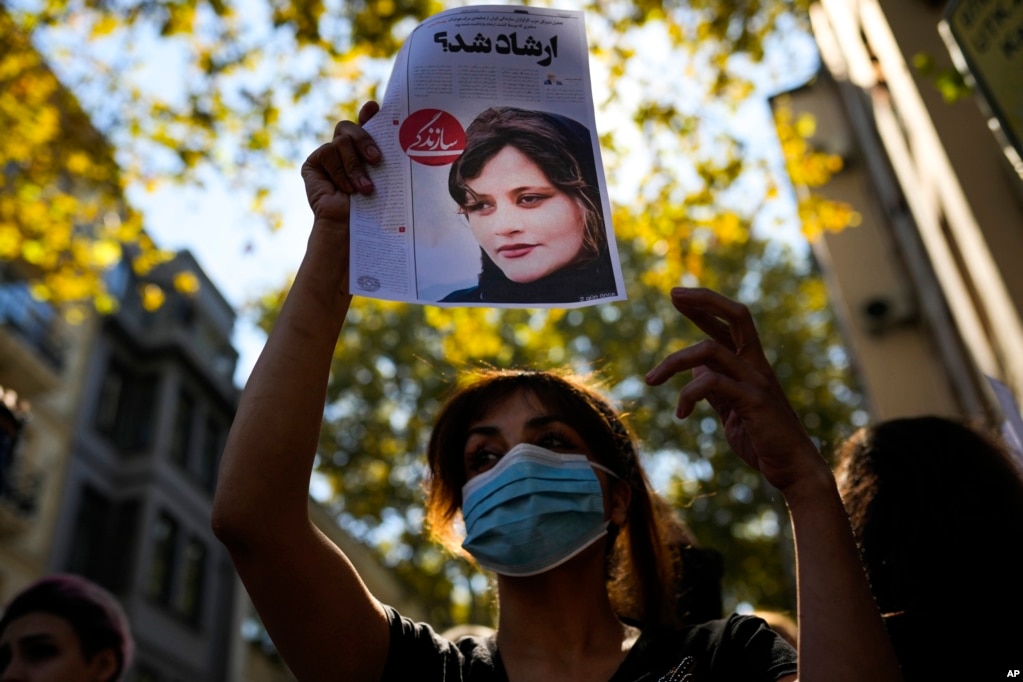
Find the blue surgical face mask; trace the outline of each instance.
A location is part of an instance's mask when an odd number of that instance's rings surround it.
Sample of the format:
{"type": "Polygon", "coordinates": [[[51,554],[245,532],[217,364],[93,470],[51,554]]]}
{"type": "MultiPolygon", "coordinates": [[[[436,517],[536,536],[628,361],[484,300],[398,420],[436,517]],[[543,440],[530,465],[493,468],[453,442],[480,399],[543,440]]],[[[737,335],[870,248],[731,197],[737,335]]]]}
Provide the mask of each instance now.
{"type": "Polygon", "coordinates": [[[591,545],[607,533],[602,489],[593,468],[597,467],[616,477],[610,470],[580,454],[563,454],[530,444],[519,444],[507,452],[494,467],[468,481],[463,488],[462,512],[467,534],[462,546],[485,568],[506,576],[527,576],[539,574],[563,563],[591,545]]]}

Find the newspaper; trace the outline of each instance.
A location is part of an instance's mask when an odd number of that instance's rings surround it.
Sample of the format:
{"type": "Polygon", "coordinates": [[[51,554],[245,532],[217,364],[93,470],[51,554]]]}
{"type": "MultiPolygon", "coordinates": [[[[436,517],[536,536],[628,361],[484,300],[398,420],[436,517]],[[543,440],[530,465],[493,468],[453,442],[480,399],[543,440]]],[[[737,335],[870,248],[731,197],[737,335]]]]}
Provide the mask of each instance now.
{"type": "Polygon", "coordinates": [[[583,12],[514,6],[474,6],[445,11],[424,21],[410,34],[396,58],[379,113],[365,125],[381,149],[383,162],[370,170],[376,189],[370,196],[352,195],[350,292],[367,297],[440,306],[538,307],[568,308],[626,299],[595,122],[583,12]],[[480,114],[501,108],[497,119],[520,119],[534,138],[550,128],[555,131],[554,142],[540,141],[540,153],[558,151],[555,166],[542,167],[533,142],[513,139],[493,147],[473,176],[460,169],[460,204],[448,186],[453,167],[468,168],[467,137],[480,114]],[[561,167],[574,168],[575,185],[567,186],[561,167]]]}

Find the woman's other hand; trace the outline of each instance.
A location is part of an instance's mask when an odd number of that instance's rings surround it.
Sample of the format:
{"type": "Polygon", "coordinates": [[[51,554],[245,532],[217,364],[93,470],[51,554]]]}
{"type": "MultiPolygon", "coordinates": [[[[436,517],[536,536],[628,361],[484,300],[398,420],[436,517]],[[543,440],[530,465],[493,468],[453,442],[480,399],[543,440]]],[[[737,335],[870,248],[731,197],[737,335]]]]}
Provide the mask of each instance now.
{"type": "Polygon", "coordinates": [[[689,416],[699,400],[706,399],[721,419],[729,444],[740,457],[764,476],[767,481],[783,492],[806,476],[816,479],[827,466],[786,397],[780,384],[764,353],[752,316],[746,306],[709,289],[697,288],[675,288],[670,292],[674,307],[705,332],[710,338],[670,354],[646,375],[647,384],[659,385],[681,372],[692,370],[693,379],[680,390],[676,414],[680,419],[689,416]]]}

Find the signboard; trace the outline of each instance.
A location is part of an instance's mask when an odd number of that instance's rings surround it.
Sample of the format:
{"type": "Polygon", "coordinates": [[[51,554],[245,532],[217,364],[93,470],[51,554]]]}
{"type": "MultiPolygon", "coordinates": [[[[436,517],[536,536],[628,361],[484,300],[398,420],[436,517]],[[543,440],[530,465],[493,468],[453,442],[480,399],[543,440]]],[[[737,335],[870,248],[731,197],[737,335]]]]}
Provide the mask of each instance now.
{"type": "Polygon", "coordinates": [[[991,126],[1016,170],[1023,178],[1023,64],[1023,0],[951,0],[939,25],[939,30],[956,65],[965,78],[975,86],[989,110],[991,126]]]}

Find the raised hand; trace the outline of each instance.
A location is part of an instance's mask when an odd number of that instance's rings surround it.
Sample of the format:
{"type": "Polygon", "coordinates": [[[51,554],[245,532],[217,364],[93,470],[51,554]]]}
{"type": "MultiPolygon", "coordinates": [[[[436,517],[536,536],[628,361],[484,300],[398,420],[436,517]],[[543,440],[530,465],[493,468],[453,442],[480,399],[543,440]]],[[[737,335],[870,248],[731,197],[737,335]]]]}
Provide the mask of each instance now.
{"type": "Polygon", "coordinates": [[[368,194],[373,191],[373,184],[366,171],[365,164],[375,165],[381,161],[381,153],[371,136],[361,127],[379,111],[379,104],[371,101],[363,105],[359,113],[358,122],[342,121],[336,125],[332,141],[322,145],[311,153],[302,166],[301,172],[305,183],[307,198],[317,220],[341,221],[347,225],[349,206],[349,195],[355,193],[368,194]]]}
{"type": "Polygon", "coordinates": [[[710,338],[671,354],[647,374],[646,380],[649,385],[661,385],[677,373],[692,370],[693,379],[680,390],[676,413],[679,418],[689,417],[699,400],[705,399],[720,416],[729,445],[744,461],[762,473],[769,483],[784,491],[804,477],[818,474],[827,467],[790,404],[763,351],[755,325],[747,307],[711,290],[699,288],[675,288],[670,292],[674,307],[705,332],[710,338]]]}

